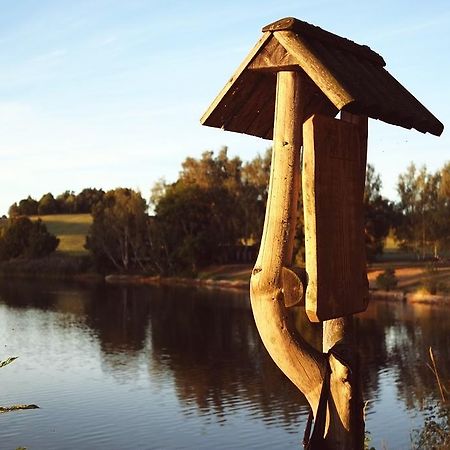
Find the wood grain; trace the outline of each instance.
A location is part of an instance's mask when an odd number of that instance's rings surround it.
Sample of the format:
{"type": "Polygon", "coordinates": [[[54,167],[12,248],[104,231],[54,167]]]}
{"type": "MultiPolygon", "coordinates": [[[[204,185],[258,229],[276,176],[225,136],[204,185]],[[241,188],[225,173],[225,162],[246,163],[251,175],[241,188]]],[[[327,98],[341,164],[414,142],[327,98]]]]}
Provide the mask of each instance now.
{"type": "Polygon", "coordinates": [[[297,220],[297,208],[300,184],[300,150],[302,143],[302,132],[304,93],[301,75],[294,71],[282,71],[277,74],[277,84],[274,133],[274,140],[268,198],[262,240],[257,260],[251,278],[251,304],[256,324],[262,340],[271,357],[289,379],[298,387],[308,400],[314,411],[317,409],[323,375],[325,371],[325,356],[310,346],[298,333],[291,317],[287,312],[286,305],[292,304],[292,296],[299,287],[295,287],[296,281],[292,282],[292,274],[282,270],[291,266],[295,231],[297,220]]]}
{"type": "Polygon", "coordinates": [[[308,286],[306,292],[306,311],[311,321],[322,321],[344,316],[365,310],[368,302],[368,288],[366,268],[363,218],[363,203],[366,151],[365,145],[361,145],[361,135],[358,126],[338,120],[316,115],[309,119],[303,126],[304,142],[303,169],[303,200],[304,208],[306,269],[308,276],[308,286]]]}

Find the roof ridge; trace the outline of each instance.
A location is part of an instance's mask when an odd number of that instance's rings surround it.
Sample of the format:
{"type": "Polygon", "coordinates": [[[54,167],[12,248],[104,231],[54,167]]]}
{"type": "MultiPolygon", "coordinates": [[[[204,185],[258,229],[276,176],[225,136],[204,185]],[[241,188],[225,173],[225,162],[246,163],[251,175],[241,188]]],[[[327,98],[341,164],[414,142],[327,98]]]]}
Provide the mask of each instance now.
{"type": "Polygon", "coordinates": [[[303,34],[314,39],[316,39],[326,44],[330,44],[341,49],[341,50],[348,51],[366,59],[382,67],[386,65],[383,57],[374,51],[367,45],[362,45],[348,39],[325,30],[319,27],[300,20],[293,17],[286,17],[263,27],[262,32],[287,31],[293,31],[298,34],[303,34]]]}

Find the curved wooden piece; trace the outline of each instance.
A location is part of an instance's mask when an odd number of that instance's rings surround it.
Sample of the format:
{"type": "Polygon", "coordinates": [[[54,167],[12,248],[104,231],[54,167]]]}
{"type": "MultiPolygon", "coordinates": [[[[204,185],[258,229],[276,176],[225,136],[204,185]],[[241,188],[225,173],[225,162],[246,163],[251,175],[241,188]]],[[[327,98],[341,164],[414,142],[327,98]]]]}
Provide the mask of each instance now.
{"type": "Polygon", "coordinates": [[[277,86],[274,133],[274,142],[268,198],[262,241],[257,261],[251,277],[251,303],[256,324],[264,345],[275,362],[285,374],[305,395],[314,412],[317,408],[325,367],[326,356],[309,345],[298,333],[286,310],[286,304],[290,304],[296,290],[300,293],[300,288],[293,287],[291,274],[286,275],[286,269],[291,265],[297,217],[297,208],[300,183],[300,150],[302,143],[302,129],[303,117],[301,105],[306,103],[302,95],[301,73],[293,71],[282,71],[277,73],[277,86]]]}

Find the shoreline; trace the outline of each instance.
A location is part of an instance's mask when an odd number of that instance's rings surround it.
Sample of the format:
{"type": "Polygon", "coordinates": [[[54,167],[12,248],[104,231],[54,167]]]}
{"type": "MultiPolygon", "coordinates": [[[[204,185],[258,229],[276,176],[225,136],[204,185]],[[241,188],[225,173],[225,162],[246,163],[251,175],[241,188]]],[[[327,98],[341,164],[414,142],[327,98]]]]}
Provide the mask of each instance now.
{"type": "MultiPolygon", "coordinates": [[[[200,278],[167,277],[155,276],[129,275],[122,275],[110,274],[105,277],[105,283],[115,285],[130,285],[179,286],[189,286],[207,288],[231,290],[244,290],[249,291],[249,280],[228,280],[222,279],[200,278]]],[[[372,289],[368,292],[371,300],[375,300],[410,303],[418,303],[438,305],[450,306],[450,295],[446,295],[438,294],[434,295],[420,292],[407,292],[400,290],[385,291],[372,289]]]]}
{"type": "MultiPolygon", "coordinates": [[[[51,274],[47,272],[34,273],[20,272],[5,274],[0,272],[0,280],[25,279],[70,281],[84,283],[104,283],[112,285],[122,285],[137,286],[141,285],[162,286],[187,286],[208,289],[212,289],[245,291],[249,292],[249,277],[245,279],[239,279],[230,277],[229,279],[204,277],[196,278],[152,276],[144,275],[118,274],[110,274],[105,276],[101,274],[93,272],[79,273],[51,274]]],[[[440,306],[450,306],[450,294],[438,294],[434,295],[423,292],[409,292],[404,289],[397,289],[389,291],[385,291],[377,289],[369,289],[370,300],[411,303],[411,304],[418,303],[440,306]]]]}

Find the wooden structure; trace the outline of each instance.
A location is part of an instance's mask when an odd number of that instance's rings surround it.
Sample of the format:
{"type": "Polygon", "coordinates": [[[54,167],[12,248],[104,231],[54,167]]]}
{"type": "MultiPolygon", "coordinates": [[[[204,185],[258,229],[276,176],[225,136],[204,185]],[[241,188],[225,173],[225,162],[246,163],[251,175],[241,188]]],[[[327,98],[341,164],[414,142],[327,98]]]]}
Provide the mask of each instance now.
{"type": "Polygon", "coordinates": [[[286,18],[264,27],[262,37],[222,90],[201,119],[202,124],[274,140],[268,200],[261,246],[251,279],[251,302],[256,323],[263,342],[274,361],[307,398],[318,423],[326,411],[326,425],[314,430],[310,448],[358,449],[363,447],[364,431],[361,394],[351,339],[351,314],[364,309],[367,303],[362,208],[367,148],[367,117],[379,119],[392,124],[438,135],[443,132],[443,125],[415,98],[384,69],[385,63],[382,57],[368,48],[293,18],[286,18]],[[323,347],[321,351],[310,346],[295,329],[287,308],[300,302],[305,297],[309,319],[323,321],[323,347]],[[299,276],[299,270],[291,267],[295,229],[297,225],[297,207],[302,183],[305,223],[306,277],[299,276]],[[303,172],[301,176],[301,150],[303,146],[303,172]],[[341,110],[341,120],[333,119],[341,110]]]}

